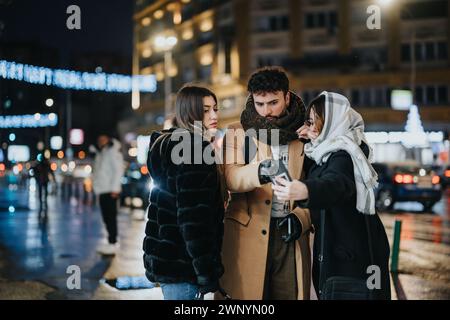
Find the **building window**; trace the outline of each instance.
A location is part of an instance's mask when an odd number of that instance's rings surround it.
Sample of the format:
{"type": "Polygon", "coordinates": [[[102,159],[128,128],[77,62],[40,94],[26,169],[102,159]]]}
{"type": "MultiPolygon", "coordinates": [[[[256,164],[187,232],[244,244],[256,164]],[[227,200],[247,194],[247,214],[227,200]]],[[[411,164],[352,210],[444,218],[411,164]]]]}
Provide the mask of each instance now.
{"type": "Polygon", "coordinates": [[[415,92],[414,95],[415,95],[414,99],[416,103],[420,105],[424,103],[424,92],[423,87],[420,86],[415,88],[415,92]]]}
{"type": "Polygon", "coordinates": [[[326,26],[326,24],[325,13],[319,12],[321,13],[317,13],[317,18],[316,16],[317,22],[317,27],[322,28],[326,26]]]}
{"type": "Polygon", "coordinates": [[[418,19],[443,18],[447,18],[448,6],[448,1],[444,0],[427,0],[429,1],[407,3],[404,5],[406,10],[401,10],[401,18],[405,20],[418,19]]]}
{"type": "Polygon", "coordinates": [[[431,105],[436,103],[436,91],[434,86],[427,86],[426,89],[426,104],[427,104],[431,105]]]}
{"type": "Polygon", "coordinates": [[[437,58],[440,60],[447,60],[448,58],[448,46],[447,42],[439,42],[437,45],[437,58]]]}
{"type": "Polygon", "coordinates": [[[183,5],[181,11],[182,17],[182,21],[184,21],[188,20],[192,18],[194,14],[194,7],[192,2],[183,5]]]}
{"type": "Polygon", "coordinates": [[[372,106],[372,94],[371,89],[366,88],[368,89],[362,89],[362,105],[366,107],[368,106],[372,106]]]}
{"type": "Polygon", "coordinates": [[[282,16],[265,16],[257,18],[256,23],[256,28],[258,32],[272,32],[285,31],[290,29],[289,17],[286,15],[282,16]]]}
{"type": "Polygon", "coordinates": [[[211,65],[200,66],[200,77],[201,81],[208,82],[210,81],[211,77],[211,65]]]}
{"type": "MultiPolygon", "coordinates": [[[[448,60],[448,48],[446,42],[422,42],[420,43],[416,43],[414,48],[415,50],[415,60],[421,62],[431,61],[448,60]]],[[[411,43],[404,43],[401,47],[401,58],[403,62],[411,62],[411,43]]]]}
{"type": "Polygon", "coordinates": [[[314,14],[310,13],[308,13],[306,14],[305,23],[305,27],[309,29],[310,28],[314,28],[315,24],[314,18],[314,14]]]}
{"type": "Polygon", "coordinates": [[[320,28],[326,28],[331,29],[337,27],[338,23],[338,19],[336,11],[329,11],[327,12],[314,12],[306,13],[305,16],[305,27],[309,29],[320,28]]]}
{"type": "Polygon", "coordinates": [[[448,97],[448,86],[439,86],[438,89],[438,103],[441,104],[447,104],[449,100],[448,97]]]}
{"type": "Polygon", "coordinates": [[[282,66],[284,62],[285,58],[285,56],[279,55],[271,55],[269,56],[261,56],[257,57],[258,65],[257,67],[274,66],[282,66]]]}
{"type": "Polygon", "coordinates": [[[385,91],[381,88],[376,88],[375,91],[375,97],[374,95],[375,101],[375,106],[384,106],[385,104],[385,91]]]}
{"type": "Polygon", "coordinates": [[[182,77],[184,82],[190,82],[194,81],[195,77],[195,73],[193,67],[185,67],[183,70],[183,72],[182,77]]]}
{"type": "Polygon", "coordinates": [[[401,57],[402,61],[406,62],[410,62],[411,60],[411,49],[409,44],[402,44],[401,49],[401,57]]]}
{"type": "Polygon", "coordinates": [[[351,101],[352,99],[351,104],[354,105],[359,105],[360,103],[360,91],[356,89],[353,89],[351,92],[351,101]]]}
{"type": "Polygon", "coordinates": [[[197,45],[200,46],[201,46],[208,43],[212,42],[213,38],[213,31],[209,31],[207,32],[203,32],[198,35],[197,41],[197,45]]]}

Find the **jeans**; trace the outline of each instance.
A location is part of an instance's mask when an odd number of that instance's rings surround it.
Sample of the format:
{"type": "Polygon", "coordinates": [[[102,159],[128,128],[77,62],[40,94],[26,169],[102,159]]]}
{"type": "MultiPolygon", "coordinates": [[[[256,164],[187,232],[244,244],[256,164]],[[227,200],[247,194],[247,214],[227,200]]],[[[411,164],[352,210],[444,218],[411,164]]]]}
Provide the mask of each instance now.
{"type": "Polygon", "coordinates": [[[164,300],[197,300],[196,296],[199,292],[199,286],[189,283],[159,283],[163,293],[164,300]]]}
{"type": "Polygon", "coordinates": [[[117,199],[112,197],[110,193],[104,193],[99,196],[100,207],[104,223],[106,227],[108,234],[108,239],[109,243],[113,244],[117,242],[117,203],[117,199]]]}

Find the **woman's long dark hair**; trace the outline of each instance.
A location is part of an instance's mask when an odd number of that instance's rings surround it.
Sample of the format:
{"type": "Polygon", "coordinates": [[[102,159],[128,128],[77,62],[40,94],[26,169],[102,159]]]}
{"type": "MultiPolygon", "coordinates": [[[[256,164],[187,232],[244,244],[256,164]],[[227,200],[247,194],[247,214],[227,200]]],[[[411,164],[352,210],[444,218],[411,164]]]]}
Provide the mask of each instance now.
{"type": "Polygon", "coordinates": [[[186,129],[192,131],[194,127],[194,122],[197,121],[203,122],[204,112],[203,98],[205,97],[212,96],[217,105],[217,98],[215,94],[210,90],[204,87],[197,86],[193,85],[186,85],[179,90],[177,94],[175,108],[175,119],[177,127],[186,129]]]}
{"type": "Polygon", "coordinates": [[[316,126],[318,130],[319,134],[320,134],[322,130],[325,123],[325,95],[320,95],[312,100],[309,105],[306,111],[306,117],[308,120],[311,110],[313,110],[316,115],[316,126]]]}

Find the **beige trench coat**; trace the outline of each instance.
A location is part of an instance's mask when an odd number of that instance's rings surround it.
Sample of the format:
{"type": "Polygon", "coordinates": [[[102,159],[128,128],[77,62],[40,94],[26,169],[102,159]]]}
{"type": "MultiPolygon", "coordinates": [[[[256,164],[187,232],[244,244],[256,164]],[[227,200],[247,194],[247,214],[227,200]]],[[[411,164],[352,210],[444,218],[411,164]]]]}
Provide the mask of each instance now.
{"type": "MultiPolygon", "coordinates": [[[[254,139],[257,149],[257,155],[245,166],[243,150],[245,134],[240,124],[236,123],[229,126],[224,142],[224,172],[226,184],[231,193],[231,199],[225,213],[222,255],[225,272],[221,280],[221,285],[233,299],[254,300],[259,300],[263,299],[263,293],[269,237],[272,201],[272,189],[271,184],[260,185],[258,175],[258,168],[261,161],[272,157],[270,147],[254,139]]],[[[298,296],[299,300],[310,298],[311,274],[311,256],[309,242],[311,228],[311,221],[308,209],[295,208],[293,211],[299,219],[303,228],[303,232],[295,247],[298,296]]],[[[297,140],[289,142],[289,158],[288,169],[292,179],[299,179],[302,173],[303,161],[303,143],[297,140]]],[[[216,294],[216,298],[221,298],[221,294],[216,294]]]]}

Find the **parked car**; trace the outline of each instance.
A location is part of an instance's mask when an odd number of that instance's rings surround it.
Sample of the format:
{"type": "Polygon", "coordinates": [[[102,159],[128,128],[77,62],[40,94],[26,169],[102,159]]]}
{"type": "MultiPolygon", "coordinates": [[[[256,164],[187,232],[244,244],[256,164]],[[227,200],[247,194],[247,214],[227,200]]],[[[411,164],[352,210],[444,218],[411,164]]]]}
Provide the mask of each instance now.
{"type": "Polygon", "coordinates": [[[442,185],[443,189],[444,189],[450,186],[450,165],[446,165],[448,166],[445,166],[443,171],[441,175],[442,185]]]}
{"type": "Polygon", "coordinates": [[[401,202],[412,201],[419,202],[424,206],[424,211],[428,211],[441,199],[442,193],[442,188],[440,183],[441,177],[429,166],[423,166],[414,162],[406,162],[402,163],[374,163],[373,166],[377,172],[379,185],[376,191],[376,203],[378,210],[391,210],[396,202],[401,202]]]}
{"type": "Polygon", "coordinates": [[[121,206],[128,207],[131,209],[146,209],[149,204],[149,196],[152,185],[150,176],[148,175],[147,166],[135,163],[131,163],[127,169],[122,179],[121,206]]]}

